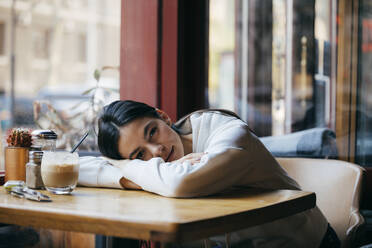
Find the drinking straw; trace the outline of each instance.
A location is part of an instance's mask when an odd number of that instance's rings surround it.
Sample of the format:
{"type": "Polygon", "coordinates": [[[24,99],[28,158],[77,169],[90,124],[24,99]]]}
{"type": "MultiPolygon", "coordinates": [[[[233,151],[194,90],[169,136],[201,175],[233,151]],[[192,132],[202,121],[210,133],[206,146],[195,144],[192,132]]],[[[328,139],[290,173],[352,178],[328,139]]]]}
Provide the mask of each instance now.
{"type": "Polygon", "coordinates": [[[89,134],[89,131],[85,133],[85,134],[73,148],[72,147],[71,153],[75,152],[75,151],[81,144],[89,134]]]}

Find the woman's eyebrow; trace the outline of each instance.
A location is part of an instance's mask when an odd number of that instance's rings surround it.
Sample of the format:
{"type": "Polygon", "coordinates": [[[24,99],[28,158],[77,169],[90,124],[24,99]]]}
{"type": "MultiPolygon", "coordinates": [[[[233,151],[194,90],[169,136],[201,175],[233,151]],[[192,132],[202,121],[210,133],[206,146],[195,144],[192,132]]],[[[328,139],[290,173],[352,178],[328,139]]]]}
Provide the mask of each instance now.
{"type": "MultiPolygon", "coordinates": [[[[154,121],[155,120],[152,120],[150,121],[145,125],[144,130],[144,138],[145,140],[148,135],[149,130],[151,126],[154,121]]],[[[131,154],[130,152],[129,159],[133,159],[131,158],[137,153],[140,148],[138,146],[131,154]]]]}

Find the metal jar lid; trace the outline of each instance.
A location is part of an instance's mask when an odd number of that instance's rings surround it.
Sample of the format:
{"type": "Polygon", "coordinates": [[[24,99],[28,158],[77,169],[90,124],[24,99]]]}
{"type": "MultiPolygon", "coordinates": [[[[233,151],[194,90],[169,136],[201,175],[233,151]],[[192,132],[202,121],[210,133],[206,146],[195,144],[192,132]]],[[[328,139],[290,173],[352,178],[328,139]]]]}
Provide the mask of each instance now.
{"type": "Polygon", "coordinates": [[[29,152],[29,158],[32,158],[40,160],[41,159],[43,155],[43,151],[35,151],[33,150],[29,152]]]}
{"type": "Polygon", "coordinates": [[[33,139],[57,139],[57,135],[54,131],[50,130],[33,130],[31,134],[33,139]]]}

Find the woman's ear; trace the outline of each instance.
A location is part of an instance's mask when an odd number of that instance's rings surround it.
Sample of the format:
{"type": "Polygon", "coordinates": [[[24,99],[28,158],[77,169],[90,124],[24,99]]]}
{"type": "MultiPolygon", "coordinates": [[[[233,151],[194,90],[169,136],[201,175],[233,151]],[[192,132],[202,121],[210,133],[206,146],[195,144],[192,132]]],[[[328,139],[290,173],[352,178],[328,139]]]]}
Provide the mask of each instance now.
{"type": "Polygon", "coordinates": [[[156,111],[162,120],[166,122],[167,125],[171,126],[172,124],[171,118],[168,115],[168,114],[163,111],[159,109],[156,109],[156,111]]]}

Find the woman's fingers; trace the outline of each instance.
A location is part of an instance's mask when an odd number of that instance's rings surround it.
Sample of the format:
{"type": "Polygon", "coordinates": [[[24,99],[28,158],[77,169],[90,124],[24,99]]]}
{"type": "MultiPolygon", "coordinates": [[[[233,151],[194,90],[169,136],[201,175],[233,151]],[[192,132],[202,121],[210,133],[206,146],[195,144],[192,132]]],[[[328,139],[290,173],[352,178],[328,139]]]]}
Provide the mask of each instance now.
{"type": "Polygon", "coordinates": [[[142,189],[141,187],[128,179],[127,179],[124,177],[123,176],[120,180],[120,182],[121,186],[125,189],[142,189]]]}

